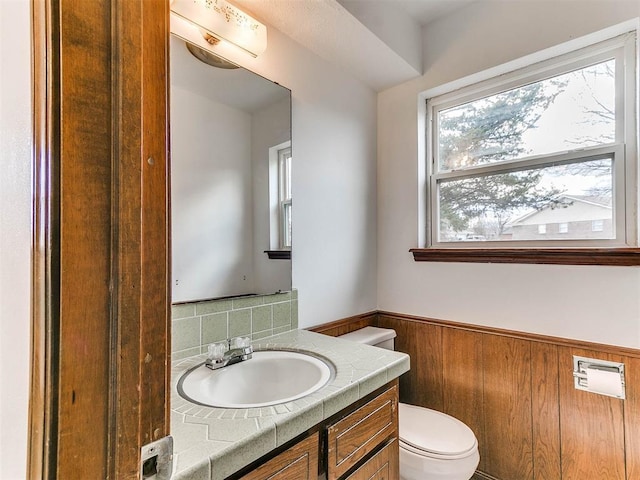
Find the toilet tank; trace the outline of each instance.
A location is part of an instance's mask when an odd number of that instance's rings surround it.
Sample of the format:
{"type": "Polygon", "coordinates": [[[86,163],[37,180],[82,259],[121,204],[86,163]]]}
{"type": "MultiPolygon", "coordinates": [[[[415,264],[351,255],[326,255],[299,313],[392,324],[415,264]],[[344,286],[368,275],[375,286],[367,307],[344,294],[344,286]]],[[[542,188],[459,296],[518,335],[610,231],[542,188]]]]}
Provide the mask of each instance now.
{"type": "Polygon", "coordinates": [[[396,336],[396,330],[369,326],[340,336],[339,338],[360,343],[371,345],[391,350],[394,350],[394,340],[396,336]]]}

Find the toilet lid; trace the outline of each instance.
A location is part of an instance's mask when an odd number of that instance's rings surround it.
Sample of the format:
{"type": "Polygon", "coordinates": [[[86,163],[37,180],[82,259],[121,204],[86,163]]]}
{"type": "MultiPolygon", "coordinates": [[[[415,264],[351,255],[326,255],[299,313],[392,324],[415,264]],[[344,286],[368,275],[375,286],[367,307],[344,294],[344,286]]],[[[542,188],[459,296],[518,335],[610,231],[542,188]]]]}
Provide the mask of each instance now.
{"type": "Polygon", "coordinates": [[[399,408],[399,419],[400,441],[422,452],[440,455],[460,455],[476,448],[477,444],[476,438],[472,430],[462,422],[446,414],[433,410],[400,403],[399,408]]]}

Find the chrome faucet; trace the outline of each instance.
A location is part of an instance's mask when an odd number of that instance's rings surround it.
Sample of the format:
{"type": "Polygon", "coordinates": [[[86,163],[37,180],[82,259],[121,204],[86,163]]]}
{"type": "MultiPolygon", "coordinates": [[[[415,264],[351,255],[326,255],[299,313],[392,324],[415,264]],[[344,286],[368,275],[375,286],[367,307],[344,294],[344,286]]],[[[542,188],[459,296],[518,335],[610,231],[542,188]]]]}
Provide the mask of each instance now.
{"type": "Polygon", "coordinates": [[[205,363],[206,367],[214,370],[243,361],[248,360],[252,358],[253,348],[250,343],[250,337],[236,337],[223,342],[208,345],[208,357],[205,363]]]}

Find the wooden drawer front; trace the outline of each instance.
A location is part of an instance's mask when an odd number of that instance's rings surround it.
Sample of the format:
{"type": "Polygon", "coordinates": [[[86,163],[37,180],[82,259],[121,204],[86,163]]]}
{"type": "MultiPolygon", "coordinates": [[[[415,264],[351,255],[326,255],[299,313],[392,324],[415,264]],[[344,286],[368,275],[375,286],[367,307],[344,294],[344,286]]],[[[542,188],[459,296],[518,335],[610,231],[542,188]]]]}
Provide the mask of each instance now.
{"type": "Polygon", "coordinates": [[[294,445],[241,478],[240,480],[317,480],[318,476],[318,464],[319,432],[316,433],[294,445]]]}
{"type": "Polygon", "coordinates": [[[379,445],[389,438],[397,435],[397,398],[397,388],[394,386],[343,419],[328,428],[328,480],[334,480],[338,478],[379,445]]]}
{"type": "Polygon", "coordinates": [[[397,439],[393,437],[383,448],[360,467],[355,472],[348,476],[345,480],[397,480],[399,477],[399,447],[397,439]]]}

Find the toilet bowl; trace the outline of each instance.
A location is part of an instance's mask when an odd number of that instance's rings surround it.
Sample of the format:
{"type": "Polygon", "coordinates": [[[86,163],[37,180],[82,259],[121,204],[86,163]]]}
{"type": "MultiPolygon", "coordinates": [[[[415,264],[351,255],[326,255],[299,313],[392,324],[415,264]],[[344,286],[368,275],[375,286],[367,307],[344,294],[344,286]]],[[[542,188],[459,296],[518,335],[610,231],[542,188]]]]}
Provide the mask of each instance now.
{"type": "MultiPolygon", "coordinates": [[[[417,406],[399,403],[400,480],[469,480],[473,475],[479,463],[479,455],[476,437],[470,428],[458,419],[441,412],[417,406]]],[[[373,327],[366,327],[339,337],[344,339],[394,350],[395,330],[373,327]]]]}
{"type": "Polygon", "coordinates": [[[479,462],[479,457],[477,441],[471,429],[458,419],[434,410],[400,403],[399,408],[400,465],[400,476],[402,480],[467,480],[472,477],[479,462]]]}

